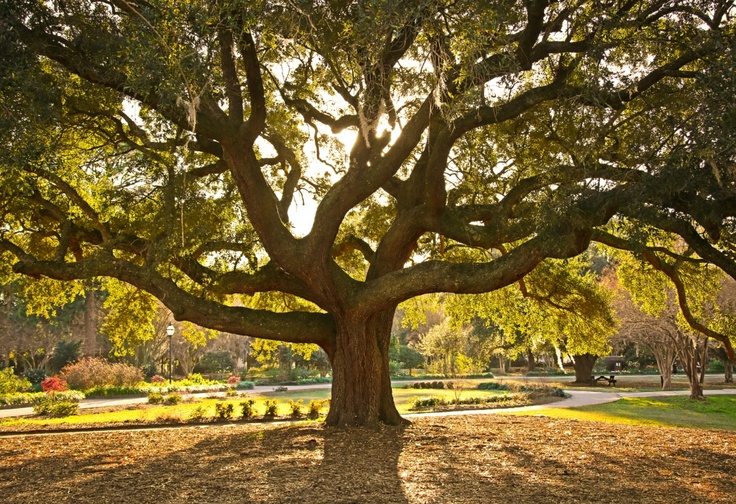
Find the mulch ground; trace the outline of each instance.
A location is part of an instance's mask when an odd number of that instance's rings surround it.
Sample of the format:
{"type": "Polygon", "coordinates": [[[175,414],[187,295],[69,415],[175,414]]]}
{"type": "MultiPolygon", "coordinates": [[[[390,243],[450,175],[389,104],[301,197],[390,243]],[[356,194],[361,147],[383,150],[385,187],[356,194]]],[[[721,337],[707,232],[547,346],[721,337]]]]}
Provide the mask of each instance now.
{"type": "Polygon", "coordinates": [[[189,503],[519,503],[562,502],[733,503],[736,492],[736,434],[724,431],[625,426],[537,417],[514,417],[497,415],[413,419],[413,425],[401,428],[339,430],[326,428],[317,423],[219,425],[148,430],[0,437],[0,503],[189,503]]]}

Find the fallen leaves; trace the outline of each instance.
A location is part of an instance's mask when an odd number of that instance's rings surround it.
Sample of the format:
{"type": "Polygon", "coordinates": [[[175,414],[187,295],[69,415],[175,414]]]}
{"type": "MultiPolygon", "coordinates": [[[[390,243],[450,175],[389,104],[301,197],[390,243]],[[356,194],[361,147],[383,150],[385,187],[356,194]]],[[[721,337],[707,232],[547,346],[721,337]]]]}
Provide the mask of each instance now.
{"type": "Polygon", "coordinates": [[[272,425],[254,424],[131,431],[4,437],[0,445],[0,493],[5,503],[60,502],[128,502],[147,503],[188,502],[255,503],[302,502],[441,503],[450,502],[519,503],[555,500],[562,502],[729,502],[736,491],[736,463],[732,451],[736,435],[729,432],[628,426],[536,417],[522,418],[493,415],[416,419],[411,426],[374,431],[365,429],[329,429],[312,424],[272,425]]]}

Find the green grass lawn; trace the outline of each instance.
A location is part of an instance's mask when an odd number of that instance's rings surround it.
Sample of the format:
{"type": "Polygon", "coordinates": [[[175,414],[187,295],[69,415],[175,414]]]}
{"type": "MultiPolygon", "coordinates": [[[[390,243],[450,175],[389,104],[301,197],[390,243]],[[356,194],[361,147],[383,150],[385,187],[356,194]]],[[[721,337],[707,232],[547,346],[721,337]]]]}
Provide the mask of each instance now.
{"type": "Polygon", "coordinates": [[[712,395],[703,401],[693,401],[685,396],[655,397],[649,398],[624,398],[614,402],[599,405],[565,409],[556,409],[550,408],[532,411],[513,413],[520,415],[541,415],[559,418],[567,418],[624,424],[698,428],[736,430],[736,396],[722,396],[712,395]]]}
{"type": "MultiPolygon", "coordinates": [[[[0,421],[0,425],[7,427],[18,426],[37,426],[70,425],[120,423],[133,423],[163,421],[180,422],[190,419],[198,414],[206,418],[215,416],[215,405],[219,403],[229,403],[234,405],[234,418],[240,418],[242,410],[240,403],[249,398],[254,399],[254,418],[263,417],[265,410],[265,399],[277,400],[277,416],[287,416],[291,414],[290,401],[302,401],[302,413],[306,413],[307,404],[313,400],[324,400],[330,397],[330,389],[310,389],[301,391],[271,392],[260,394],[250,394],[246,397],[215,399],[206,399],[195,402],[187,402],[176,405],[163,405],[149,406],[143,404],[116,411],[98,413],[86,412],[83,408],[78,415],[60,418],[40,418],[30,417],[12,418],[0,421]]],[[[403,414],[409,413],[414,398],[440,397],[450,402],[456,398],[456,391],[441,389],[417,389],[395,388],[393,392],[398,411],[403,414]]],[[[461,398],[476,397],[486,397],[505,393],[497,391],[484,391],[472,389],[459,392],[461,398]]],[[[326,414],[326,407],[321,412],[326,414]]]]}

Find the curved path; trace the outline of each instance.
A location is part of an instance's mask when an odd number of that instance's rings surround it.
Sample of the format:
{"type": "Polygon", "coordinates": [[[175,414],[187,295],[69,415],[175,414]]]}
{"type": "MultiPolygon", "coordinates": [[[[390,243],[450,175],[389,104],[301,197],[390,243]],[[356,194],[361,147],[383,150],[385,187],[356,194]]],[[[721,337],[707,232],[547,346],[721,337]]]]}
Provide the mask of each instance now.
{"type": "MultiPolygon", "coordinates": [[[[568,398],[556,402],[532,406],[510,408],[480,409],[408,414],[402,416],[409,418],[423,416],[442,416],[480,414],[498,414],[513,411],[529,411],[553,408],[569,408],[607,403],[626,397],[644,397],[688,395],[690,390],[635,392],[615,392],[611,389],[605,392],[570,389],[563,389],[568,398]]],[[[81,409],[148,403],[147,397],[133,397],[131,398],[95,398],[83,400],[80,404],[81,409]]],[[[31,406],[18,408],[0,409],[0,419],[5,418],[34,415],[31,406]]],[[[706,390],[704,395],[736,394],[736,389],[722,389],[720,390],[706,390]]],[[[299,386],[288,387],[291,390],[299,390],[319,388],[330,388],[329,384],[321,385],[299,386]]],[[[255,388],[253,392],[259,393],[272,391],[274,387],[264,386],[255,388]]],[[[213,395],[211,392],[203,394],[193,394],[204,397],[213,395]]]]}
{"type": "MultiPolygon", "coordinates": [[[[500,414],[515,411],[530,411],[554,408],[570,408],[608,403],[627,397],[655,397],[689,395],[689,390],[636,392],[605,392],[564,389],[565,394],[569,396],[565,399],[552,403],[523,407],[452,411],[422,413],[403,415],[408,418],[424,416],[444,416],[478,414],[500,414]]],[[[707,390],[704,395],[736,395],[736,389],[722,389],[720,390],[707,390]]]]}

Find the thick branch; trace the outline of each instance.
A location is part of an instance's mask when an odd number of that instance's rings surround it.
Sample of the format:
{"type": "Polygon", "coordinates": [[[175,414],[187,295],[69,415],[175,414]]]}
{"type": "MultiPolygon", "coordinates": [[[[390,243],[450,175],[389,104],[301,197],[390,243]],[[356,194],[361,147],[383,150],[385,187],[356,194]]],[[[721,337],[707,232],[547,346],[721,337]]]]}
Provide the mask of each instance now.
{"type": "MultiPolygon", "coordinates": [[[[36,277],[45,276],[53,279],[65,281],[104,276],[113,277],[146,291],[163,302],[172,312],[177,320],[186,320],[202,326],[225,332],[275,340],[299,343],[315,343],[325,348],[333,348],[335,327],[331,316],[325,314],[305,312],[277,313],[240,307],[227,306],[194,296],[182,290],[172,281],[149,270],[109,256],[100,256],[73,263],[38,261],[21,252],[15,255],[21,260],[13,266],[15,272],[36,277]]],[[[11,252],[17,252],[17,246],[11,252]]],[[[3,243],[4,248],[9,248],[3,243]]]]}

